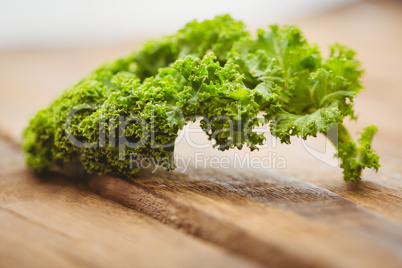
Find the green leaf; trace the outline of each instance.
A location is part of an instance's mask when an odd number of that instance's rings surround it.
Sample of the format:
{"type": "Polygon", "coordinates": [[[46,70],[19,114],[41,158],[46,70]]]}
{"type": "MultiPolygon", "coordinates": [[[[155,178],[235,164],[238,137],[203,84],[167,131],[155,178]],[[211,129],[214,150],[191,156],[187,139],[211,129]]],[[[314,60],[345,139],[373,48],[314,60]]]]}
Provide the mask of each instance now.
{"type": "Polygon", "coordinates": [[[343,142],[341,141],[338,146],[338,151],[337,155],[342,161],[341,167],[343,168],[344,177],[346,181],[357,182],[362,179],[360,178],[361,172],[364,168],[371,168],[377,171],[380,166],[379,161],[379,157],[371,147],[371,142],[374,135],[377,131],[377,128],[374,126],[370,126],[365,128],[357,144],[352,141],[343,142]]]}
{"type": "Polygon", "coordinates": [[[242,148],[245,144],[252,150],[258,149],[266,137],[255,132],[255,128],[263,124],[270,124],[271,133],[285,143],[290,143],[291,136],[305,138],[321,133],[325,135],[336,124],[339,128],[338,138],[327,136],[338,148],[338,156],[341,160],[345,180],[356,182],[361,179],[361,170],[365,168],[379,169],[379,160],[371,146],[371,141],[376,130],[374,126],[366,128],[359,141],[355,142],[342,123],[347,115],[354,120],[353,101],[362,87],[360,79],[363,72],[353,50],[341,44],[331,45],[329,57],[323,58],[317,45],[308,43],[299,27],[271,25],[268,30],[258,30],[256,39],[252,38],[242,22],[234,20],[228,15],[221,15],[211,20],[190,22],[176,33],[144,44],[140,50],[101,66],[92,73],[67,89],[46,108],[38,112],[24,132],[23,147],[26,153],[26,163],[36,172],[43,173],[71,162],[81,164],[88,173],[108,174],[126,177],[133,177],[140,167],[131,161],[144,159],[169,170],[174,168],[173,156],[175,140],[186,122],[201,116],[201,127],[219,150],[242,148]]]}

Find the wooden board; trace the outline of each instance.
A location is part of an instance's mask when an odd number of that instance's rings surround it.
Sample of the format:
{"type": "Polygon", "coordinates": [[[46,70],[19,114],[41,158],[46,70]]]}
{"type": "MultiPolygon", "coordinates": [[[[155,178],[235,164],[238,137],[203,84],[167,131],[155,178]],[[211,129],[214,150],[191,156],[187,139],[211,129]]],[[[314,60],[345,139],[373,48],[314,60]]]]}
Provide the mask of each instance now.
{"type": "MultiPolygon", "coordinates": [[[[24,166],[23,153],[19,147],[20,133],[29,116],[56,96],[65,86],[91,70],[101,61],[125,53],[132,44],[111,48],[14,52],[0,53],[0,207],[0,267],[53,266],[87,266],[186,267],[190,266],[235,267],[402,267],[402,144],[399,139],[402,129],[400,122],[402,91],[402,37],[399,33],[402,22],[402,5],[395,3],[362,2],[328,13],[297,21],[287,21],[301,26],[310,40],[315,40],[321,45],[336,41],[347,43],[357,49],[367,71],[364,82],[367,88],[358,99],[356,107],[361,116],[358,124],[347,123],[357,131],[367,124],[377,124],[380,130],[374,144],[381,157],[382,167],[378,174],[366,171],[363,182],[355,185],[342,182],[340,169],[326,164],[306,152],[306,145],[294,140],[292,146],[275,145],[252,154],[253,157],[264,157],[269,150],[286,159],[286,169],[275,168],[267,170],[232,166],[223,170],[199,167],[193,159],[195,151],[185,140],[177,146],[179,156],[192,160],[189,168],[171,172],[142,170],[134,180],[124,180],[107,176],[82,178],[77,174],[54,174],[45,178],[36,177],[24,166]]],[[[220,153],[208,148],[200,151],[206,157],[226,157],[233,159],[235,153],[245,157],[247,151],[220,153]]],[[[330,150],[321,156],[326,159],[332,154],[330,150]]],[[[205,137],[196,135],[195,139],[202,142],[205,137]]],[[[324,140],[319,138],[312,148],[324,140]]]]}
{"type": "Polygon", "coordinates": [[[91,192],[85,183],[57,176],[46,178],[36,178],[23,166],[23,156],[18,148],[14,148],[2,138],[0,144],[2,156],[7,155],[7,159],[0,163],[0,266],[5,267],[41,267],[95,266],[100,267],[120,266],[124,267],[141,266],[165,266],[169,267],[208,266],[221,267],[228,264],[239,267],[250,266],[247,262],[221,248],[187,236],[183,233],[145,216],[141,213],[117,204],[91,192]]]}

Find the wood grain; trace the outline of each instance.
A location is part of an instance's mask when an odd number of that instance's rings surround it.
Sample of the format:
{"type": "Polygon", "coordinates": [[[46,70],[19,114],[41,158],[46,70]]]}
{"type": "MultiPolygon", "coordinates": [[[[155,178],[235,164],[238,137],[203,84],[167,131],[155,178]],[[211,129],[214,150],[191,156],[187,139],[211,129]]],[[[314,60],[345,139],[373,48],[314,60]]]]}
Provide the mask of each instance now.
{"type": "Polygon", "coordinates": [[[277,263],[310,267],[331,266],[340,255],[346,257],[339,260],[337,264],[343,267],[352,266],[357,263],[370,268],[379,259],[389,260],[389,265],[397,264],[401,255],[402,227],[398,224],[382,219],[377,215],[363,209],[335,194],[311,184],[283,177],[276,178],[262,174],[242,174],[237,176],[212,173],[208,175],[195,171],[198,175],[182,176],[172,173],[151,175],[141,174],[141,177],[130,183],[114,178],[91,178],[91,188],[101,195],[133,208],[183,231],[231,250],[238,254],[260,261],[266,264],[273,260],[277,263]],[[365,256],[369,247],[373,255],[365,256]],[[272,251],[273,243],[277,249],[272,251]]]}
{"type": "MultiPolygon", "coordinates": [[[[262,158],[272,151],[286,160],[286,169],[273,168],[269,170],[230,166],[226,169],[197,168],[193,153],[198,152],[208,157],[234,157],[234,152],[219,152],[210,148],[196,150],[183,140],[176,148],[176,153],[185,159],[191,159],[190,167],[172,172],[143,170],[132,181],[106,176],[84,176],[71,169],[40,178],[31,173],[25,166],[20,144],[20,134],[30,115],[53,99],[64,87],[92,70],[103,60],[123,54],[136,47],[139,41],[114,47],[104,48],[0,52],[0,226],[0,267],[62,266],[101,267],[223,267],[402,267],[402,143],[399,138],[402,133],[400,122],[402,91],[402,37],[399,32],[402,25],[402,5],[397,2],[364,1],[355,3],[341,9],[300,20],[287,20],[286,23],[297,23],[306,33],[307,37],[323,46],[336,41],[348,44],[357,50],[366,70],[364,81],[367,89],[357,98],[356,109],[360,113],[359,123],[346,122],[356,132],[369,124],[377,124],[380,130],[374,141],[374,146],[380,154],[382,167],[378,173],[365,172],[363,181],[357,184],[349,184],[342,181],[340,168],[321,162],[332,157],[333,150],[326,151],[319,160],[306,152],[306,145],[292,139],[292,146],[274,144],[251,155],[262,158]]],[[[199,142],[207,140],[203,135],[194,134],[194,139],[199,142]]],[[[321,136],[311,143],[312,148],[323,141],[321,136]]],[[[235,152],[243,156],[250,153],[244,150],[235,152]]]]}
{"type": "Polygon", "coordinates": [[[9,156],[8,163],[21,167],[10,172],[3,172],[6,168],[2,167],[0,177],[0,267],[23,267],[38,266],[54,267],[85,266],[108,267],[112,266],[129,267],[161,266],[166,267],[210,266],[217,267],[228,265],[236,267],[247,267],[255,265],[229,253],[224,249],[187,236],[159,222],[93,193],[88,188],[84,182],[56,176],[45,178],[39,178],[32,175],[23,165],[21,152],[0,139],[1,153],[9,156]]]}

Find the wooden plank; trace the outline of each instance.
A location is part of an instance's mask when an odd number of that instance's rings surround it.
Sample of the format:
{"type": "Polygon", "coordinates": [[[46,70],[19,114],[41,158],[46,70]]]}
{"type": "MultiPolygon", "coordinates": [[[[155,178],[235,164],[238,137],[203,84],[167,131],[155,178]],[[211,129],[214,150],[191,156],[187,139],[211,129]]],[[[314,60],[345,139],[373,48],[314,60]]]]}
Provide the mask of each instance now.
{"type": "MultiPolygon", "coordinates": [[[[92,260],[91,251],[80,254],[84,249],[72,246],[70,240],[80,239],[92,245],[95,233],[100,245],[107,248],[111,244],[117,248],[124,247],[123,252],[109,254],[111,259],[122,258],[129,252],[138,253],[140,249],[128,244],[158,234],[154,229],[148,231],[149,221],[138,223],[138,213],[131,212],[94,195],[90,191],[131,208],[183,232],[222,248],[240,257],[262,264],[288,266],[315,267],[330,266],[334,264],[344,267],[359,265],[375,268],[380,262],[390,267],[398,267],[402,261],[402,225],[386,220],[323,188],[292,178],[250,171],[231,173],[201,170],[193,170],[188,174],[160,171],[155,173],[145,170],[132,182],[110,177],[90,177],[87,186],[83,181],[57,177],[42,179],[36,178],[20,164],[21,169],[10,173],[0,175],[1,212],[4,241],[18,245],[23,237],[28,238],[25,247],[43,238],[56,235],[62,237],[54,242],[59,253],[55,253],[54,248],[46,249],[49,245],[42,245],[52,257],[43,257],[52,263],[55,257],[58,265],[63,261],[68,265],[77,262],[87,266],[92,260]],[[135,238],[116,242],[112,236],[116,235],[135,238]],[[31,232],[38,233],[36,237],[29,236],[31,232]],[[32,230],[27,233],[20,234],[22,230],[32,230]],[[126,215],[132,213],[136,216],[131,218],[126,215]],[[101,222],[100,227],[92,224],[101,222]],[[18,235],[9,236],[10,232],[18,235]]],[[[14,166],[22,161],[22,155],[14,149],[8,151],[8,155],[14,154],[14,166]]],[[[2,152],[6,152],[7,144],[3,144],[2,152]]],[[[179,234],[173,233],[176,240],[179,234]]],[[[32,254],[37,252],[25,249],[32,254]]]]}
{"type": "Polygon", "coordinates": [[[8,155],[7,162],[1,161],[3,165],[0,170],[0,267],[55,267],[88,266],[105,267],[115,266],[124,267],[146,267],[150,266],[165,267],[202,267],[206,266],[219,267],[229,265],[235,267],[253,267],[255,262],[249,262],[230,254],[226,250],[185,235],[139,213],[89,192],[85,184],[79,181],[74,181],[58,176],[41,179],[34,176],[24,167],[22,153],[0,139],[1,156],[8,155]],[[6,172],[5,164],[13,167],[6,172]]]}
{"type": "Polygon", "coordinates": [[[189,176],[163,172],[156,175],[144,174],[130,183],[114,178],[91,178],[91,185],[98,193],[142,212],[170,225],[201,238],[223,246],[241,254],[266,262],[275,256],[281,264],[290,259],[297,260],[297,264],[303,266],[330,266],[335,263],[340,266],[347,267],[359,264],[368,267],[375,267],[380,262],[396,267],[401,264],[402,226],[391,221],[387,221],[377,215],[363,209],[337,195],[317,186],[292,179],[278,178],[261,174],[248,174],[226,175],[221,172],[189,176]],[[273,243],[278,249],[270,254],[273,243]],[[232,232],[238,232],[238,237],[234,236],[232,232]]]}

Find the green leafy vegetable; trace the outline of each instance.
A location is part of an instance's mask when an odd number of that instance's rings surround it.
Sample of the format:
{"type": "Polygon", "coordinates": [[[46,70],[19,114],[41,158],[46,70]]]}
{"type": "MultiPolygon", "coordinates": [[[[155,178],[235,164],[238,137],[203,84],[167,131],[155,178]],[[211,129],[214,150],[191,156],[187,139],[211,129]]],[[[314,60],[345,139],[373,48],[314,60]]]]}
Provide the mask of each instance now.
{"type": "Polygon", "coordinates": [[[379,169],[379,158],[371,147],[371,141],[376,131],[375,126],[367,127],[356,143],[341,122],[348,116],[354,120],[353,100],[361,88],[360,78],[363,71],[355,57],[355,52],[340,44],[332,45],[328,58],[323,58],[318,47],[307,42],[300,30],[294,26],[272,26],[267,30],[258,30],[256,39],[252,39],[242,23],[234,20],[228,14],[202,22],[193,21],[173,35],[146,43],[142,49],[114,62],[105,64],[61,94],[49,107],[38,112],[24,132],[24,146],[27,164],[39,173],[46,172],[55,167],[62,167],[67,163],[80,163],[88,173],[107,174],[130,177],[138,171],[139,165],[133,165],[133,158],[150,162],[168,169],[174,169],[173,152],[178,132],[189,121],[201,116],[201,127],[219,150],[224,150],[246,146],[253,150],[263,143],[264,136],[255,132],[255,128],[263,124],[269,124],[271,133],[283,143],[290,143],[292,135],[305,139],[323,132],[338,148],[337,157],[341,158],[345,181],[356,182],[361,179],[361,171],[365,168],[379,169]],[[328,135],[329,130],[338,127],[338,135],[328,135]]]}

